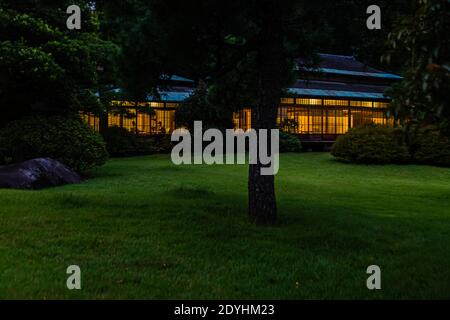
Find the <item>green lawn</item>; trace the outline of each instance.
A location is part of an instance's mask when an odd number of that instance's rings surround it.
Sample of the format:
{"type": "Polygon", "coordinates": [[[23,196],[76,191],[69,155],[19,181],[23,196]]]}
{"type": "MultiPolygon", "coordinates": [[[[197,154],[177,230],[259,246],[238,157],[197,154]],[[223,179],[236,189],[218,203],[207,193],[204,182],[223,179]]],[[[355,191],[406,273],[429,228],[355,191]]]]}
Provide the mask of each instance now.
{"type": "Polygon", "coordinates": [[[174,166],[167,155],[111,160],[107,165],[92,172],[90,179],[81,184],[40,191],[22,191],[0,190],[0,298],[58,299],[63,298],[226,299],[245,298],[269,299],[376,298],[450,298],[450,169],[421,166],[378,166],[348,165],[333,161],[328,154],[307,153],[282,155],[277,182],[278,205],[281,224],[275,227],[258,227],[250,225],[246,218],[246,166],[174,166]],[[369,291],[366,287],[366,268],[374,263],[382,268],[382,291],[369,291]],[[80,265],[82,272],[82,291],[66,290],[66,267],[73,264],[80,265]]]}

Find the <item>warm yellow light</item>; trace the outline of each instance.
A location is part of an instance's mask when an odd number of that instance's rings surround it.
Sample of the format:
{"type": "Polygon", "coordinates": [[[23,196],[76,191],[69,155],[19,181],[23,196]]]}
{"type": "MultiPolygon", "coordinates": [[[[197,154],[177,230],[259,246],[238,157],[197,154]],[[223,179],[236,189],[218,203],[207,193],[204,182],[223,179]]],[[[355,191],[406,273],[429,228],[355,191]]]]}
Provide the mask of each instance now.
{"type": "Polygon", "coordinates": [[[295,103],[295,99],[293,98],[281,98],[281,103],[284,104],[293,104],[295,103]]]}
{"type": "Polygon", "coordinates": [[[367,107],[371,108],[372,106],[372,102],[370,101],[350,101],[350,106],[357,107],[367,107]]]}
{"type": "Polygon", "coordinates": [[[374,108],[387,108],[389,107],[389,103],[383,102],[374,102],[374,108]]]}
{"type": "Polygon", "coordinates": [[[323,103],[324,105],[329,106],[348,106],[348,100],[324,100],[323,103]]]}
{"type": "Polygon", "coordinates": [[[296,104],[303,105],[322,105],[322,99],[313,99],[299,98],[297,99],[296,100],[296,104]]]}

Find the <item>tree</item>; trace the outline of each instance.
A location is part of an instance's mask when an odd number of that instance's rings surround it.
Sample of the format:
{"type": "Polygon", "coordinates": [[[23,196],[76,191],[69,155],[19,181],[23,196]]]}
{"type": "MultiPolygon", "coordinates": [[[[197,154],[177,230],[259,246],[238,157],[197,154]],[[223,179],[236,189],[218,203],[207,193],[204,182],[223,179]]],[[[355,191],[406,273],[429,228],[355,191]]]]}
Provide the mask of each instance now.
{"type": "MultiPolygon", "coordinates": [[[[132,28],[131,32],[139,30],[139,36],[145,40],[138,42],[137,51],[148,52],[148,46],[159,38],[159,54],[163,53],[159,63],[164,74],[177,74],[193,79],[198,83],[205,82],[210,87],[221,87],[225,83],[231,83],[230,74],[243,73],[242,83],[251,84],[245,87],[252,103],[252,124],[255,129],[270,129],[275,128],[278,107],[283,89],[293,80],[293,60],[302,57],[307,61],[311,59],[312,45],[319,31],[314,26],[314,21],[317,14],[311,14],[305,1],[284,0],[240,1],[198,0],[189,2],[178,0],[155,0],[146,2],[130,0],[129,5],[147,6],[146,14],[138,23],[146,28],[132,28]]],[[[249,193],[249,215],[252,221],[259,224],[274,224],[277,220],[274,181],[274,176],[264,176],[260,174],[262,166],[258,158],[258,164],[250,165],[248,189],[249,193]]],[[[142,59],[138,60],[131,54],[127,60],[129,64],[143,65],[152,66],[153,57],[147,57],[147,63],[142,59]]],[[[149,74],[148,78],[155,78],[155,74],[149,74]]],[[[242,86],[237,89],[242,93],[242,86]]],[[[130,65],[131,70],[137,68],[130,65]]]]}
{"type": "Polygon", "coordinates": [[[389,69],[393,72],[399,72],[402,60],[394,61],[389,65],[383,64],[380,59],[385,50],[385,43],[389,34],[400,19],[406,15],[412,13],[412,2],[409,0],[380,0],[376,1],[368,0],[341,0],[339,1],[311,1],[311,6],[317,6],[317,12],[321,12],[318,24],[322,30],[323,39],[317,48],[318,52],[348,55],[352,55],[372,66],[377,67],[383,67],[383,69],[389,69]],[[369,15],[366,13],[366,9],[373,4],[378,5],[381,9],[381,30],[369,30],[366,26],[366,21],[369,15]]]}
{"type": "MultiPolygon", "coordinates": [[[[122,3],[121,11],[131,14],[132,19],[122,18],[136,22],[127,31],[127,38],[140,40],[128,46],[131,50],[124,50],[129,69],[133,71],[128,83],[148,84],[141,87],[143,91],[154,90],[158,80],[161,74],[177,74],[194,80],[197,84],[206,83],[208,88],[208,100],[201,103],[211,103],[209,91],[219,88],[225,95],[223,101],[215,102],[219,106],[229,105],[229,110],[239,105],[252,106],[252,124],[255,129],[271,129],[275,127],[279,103],[283,90],[295,79],[294,64],[299,57],[311,67],[314,61],[312,52],[318,49],[338,47],[343,51],[352,50],[368,40],[359,35],[366,26],[366,7],[372,3],[350,0],[346,1],[346,9],[338,3],[323,0],[309,1],[281,0],[250,0],[246,1],[230,0],[197,0],[193,1],[171,0],[129,0],[122,3]],[[344,18],[348,25],[344,30],[352,30],[353,39],[347,33],[339,31],[342,25],[339,19],[344,18]],[[360,11],[347,18],[348,9],[360,11]],[[334,34],[338,36],[346,45],[338,41],[332,42],[334,34]],[[134,54],[146,52],[144,60],[134,54]],[[342,15],[335,14],[338,7],[342,15]],[[152,71],[147,73],[139,72],[147,69],[152,71]]],[[[262,164],[258,163],[249,167],[249,217],[257,224],[274,224],[277,220],[274,181],[274,176],[260,176],[262,164]]],[[[394,7],[398,9],[406,0],[397,0],[394,7]]],[[[382,34],[378,33],[377,39],[383,39],[382,34]]]]}
{"type": "Polygon", "coordinates": [[[175,116],[175,119],[177,127],[184,127],[192,132],[194,129],[194,122],[201,120],[204,129],[212,128],[224,131],[225,129],[232,128],[232,121],[233,109],[221,103],[223,101],[213,101],[220,97],[215,94],[215,88],[207,88],[205,84],[197,86],[192,95],[177,108],[175,116]]]}
{"type": "Polygon", "coordinates": [[[420,0],[414,14],[406,17],[389,37],[389,42],[390,49],[385,57],[387,61],[400,57],[404,60],[404,80],[391,91],[393,99],[393,110],[396,117],[401,120],[409,123],[428,124],[438,124],[445,132],[450,133],[450,2],[446,0],[420,0]]]}
{"type": "Polygon", "coordinates": [[[111,56],[118,50],[112,43],[100,39],[98,31],[98,19],[90,1],[75,1],[82,9],[82,30],[68,30],[66,26],[67,15],[66,10],[74,1],[13,1],[1,0],[0,5],[0,105],[2,109],[2,116],[0,123],[4,123],[33,114],[42,114],[49,115],[75,113],[84,110],[93,110],[99,107],[99,100],[97,96],[99,80],[103,77],[99,74],[100,66],[107,74],[110,64],[111,56]]]}

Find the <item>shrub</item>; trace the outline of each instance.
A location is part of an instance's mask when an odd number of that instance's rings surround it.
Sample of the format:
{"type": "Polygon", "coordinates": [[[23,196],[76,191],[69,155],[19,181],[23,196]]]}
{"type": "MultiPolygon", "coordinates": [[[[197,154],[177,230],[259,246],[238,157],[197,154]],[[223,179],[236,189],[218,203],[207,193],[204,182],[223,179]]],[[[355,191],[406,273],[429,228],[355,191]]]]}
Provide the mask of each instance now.
{"type": "Polygon", "coordinates": [[[331,152],[333,156],[341,160],[352,162],[361,163],[386,164],[391,163],[404,163],[409,161],[410,157],[403,130],[401,129],[372,124],[352,128],[347,134],[339,137],[333,146],[331,152]]]}
{"type": "Polygon", "coordinates": [[[171,153],[174,144],[172,143],[170,135],[159,135],[157,136],[153,136],[152,139],[153,137],[154,149],[155,147],[157,153],[171,153]]]}
{"type": "Polygon", "coordinates": [[[412,157],[414,162],[420,164],[425,164],[441,166],[450,166],[450,139],[447,137],[442,135],[439,130],[433,127],[427,127],[416,130],[413,136],[410,149],[412,157]]]}
{"type": "Polygon", "coordinates": [[[148,155],[158,153],[170,153],[172,146],[170,139],[170,136],[165,135],[149,136],[139,136],[123,128],[115,126],[106,129],[102,134],[106,142],[107,150],[111,156],[120,157],[124,157],[142,155],[148,155]]]}
{"type": "Polygon", "coordinates": [[[300,152],[302,148],[301,142],[300,142],[299,138],[293,135],[280,131],[280,143],[279,147],[280,153],[289,152],[300,152]]]}
{"type": "Polygon", "coordinates": [[[12,122],[8,124],[0,130],[0,164],[6,164],[13,163],[41,157],[48,157],[60,161],[78,172],[82,172],[105,163],[108,157],[104,142],[101,136],[93,130],[78,117],[64,117],[58,116],[50,117],[36,116],[12,122]]]}
{"type": "Polygon", "coordinates": [[[101,133],[106,143],[106,147],[109,154],[116,157],[130,156],[135,154],[136,146],[136,138],[134,134],[123,128],[117,126],[113,126],[106,129],[101,133]]]}

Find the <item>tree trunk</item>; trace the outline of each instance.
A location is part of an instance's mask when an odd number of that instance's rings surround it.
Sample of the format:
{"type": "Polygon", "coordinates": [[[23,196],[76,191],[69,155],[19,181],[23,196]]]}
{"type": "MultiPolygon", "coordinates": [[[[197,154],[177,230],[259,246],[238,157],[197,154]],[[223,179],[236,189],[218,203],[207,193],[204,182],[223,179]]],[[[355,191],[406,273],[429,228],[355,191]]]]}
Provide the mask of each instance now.
{"type": "MultiPolygon", "coordinates": [[[[283,40],[281,14],[277,14],[279,5],[276,0],[268,0],[260,2],[264,11],[262,27],[258,50],[256,54],[257,82],[257,94],[258,94],[256,106],[252,110],[252,127],[257,130],[262,129],[274,129],[276,125],[276,120],[282,91],[289,74],[287,63],[287,59],[283,56],[283,40]]],[[[262,225],[269,225],[277,223],[277,209],[276,202],[274,176],[262,176],[261,171],[262,165],[258,155],[258,163],[249,167],[249,178],[248,182],[249,202],[248,214],[252,222],[262,225]]],[[[268,144],[269,152],[273,152],[270,148],[270,134],[268,134],[269,139],[268,144]]]]}
{"type": "MultiPolygon", "coordinates": [[[[261,225],[270,225],[277,223],[277,211],[274,180],[274,175],[265,176],[261,175],[261,170],[262,166],[258,153],[258,163],[249,166],[249,180],[248,184],[249,200],[249,215],[252,222],[261,225]]],[[[252,110],[252,127],[257,130],[262,129],[271,129],[275,128],[277,114],[279,103],[279,93],[272,89],[270,78],[260,79],[258,103],[252,110]]],[[[271,135],[268,133],[268,149],[270,153],[274,151],[270,149],[271,143],[271,135]]]]}

